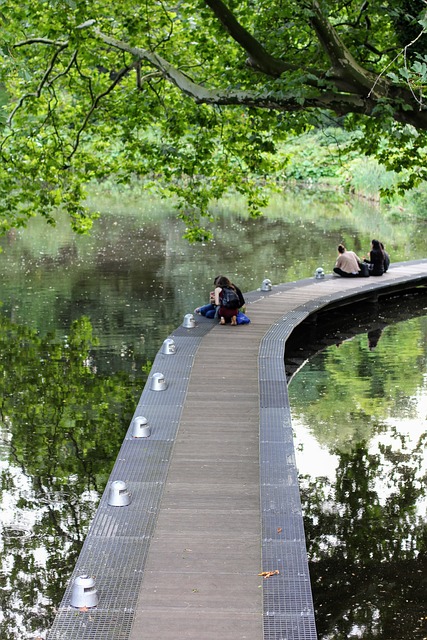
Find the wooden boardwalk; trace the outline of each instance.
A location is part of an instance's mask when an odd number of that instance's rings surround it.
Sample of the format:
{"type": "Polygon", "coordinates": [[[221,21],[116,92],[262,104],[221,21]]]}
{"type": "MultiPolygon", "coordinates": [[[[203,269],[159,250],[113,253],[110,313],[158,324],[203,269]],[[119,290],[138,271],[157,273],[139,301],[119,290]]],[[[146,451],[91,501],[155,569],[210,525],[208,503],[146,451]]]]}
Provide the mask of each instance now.
{"type": "MultiPolygon", "coordinates": [[[[285,480],[274,464],[275,451],[283,445],[260,434],[260,424],[265,423],[269,429],[279,415],[280,437],[289,438],[291,430],[283,361],[284,344],[293,327],[315,310],[347,299],[377,295],[387,290],[427,282],[427,264],[427,260],[394,265],[384,277],[348,279],[328,277],[323,280],[312,279],[275,287],[269,293],[253,292],[248,297],[247,311],[252,324],[236,327],[211,324],[199,341],[185,372],[176,374],[186,380],[176,431],[167,459],[164,481],[159,482],[158,506],[149,535],[145,534],[145,553],[138,567],[125,567],[119,581],[135,600],[125,613],[120,612],[119,595],[110,598],[108,607],[102,604],[107,582],[101,574],[114,575],[110,562],[120,574],[118,557],[111,559],[111,546],[106,550],[97,569],[89,553],[106,541],[105,523],[113,518],[101,503],[101,513],[89,534],[73,576],[87,571],[101,582],[99,610],[91,613],[70,611],[67,591],[49,638],[139,640],[310,640],[316,638],[312,605],[303,588],[304,611],[298,598],[293,612],[265,611],[271,601],[281,608],[301,586],[302,573],[277,564],[272,564],[270,549],[290,550],[289,563],[295,555],[296,533],[275,541],[273,533],[266,534],[268,505],[270,487],[287,490],[287,485],[294,485],[297,472],[292,452],[286,455],[289,468],[285,480]],[[120,631],[108,632],[121,616],[127,620],[120,631]],[[260,571],[280,571],[266,580],[259,576],[260,571]],[[129,572],[138,573],[138,580],[128,585],[129,572]],[[272,474],[281,478],[266,478],[271,458],[272,474]],[[270,342],[275,344],[271,355],[270,342]],[[114,624],[109,617],[113,611],[114,624]]],[[[123,452],[110,478],[115,479],[126,474],[126,456],[123,452]]],[[[128,545],[138,536],[121,533],[123,525],[115,523],[113,535],[122,535],[128,545]]],[[[165,409],[167,390],[153,394],[156,403],[165,409]]],[[[149,410],[146,399],[136,413],[149,410]]],[[[293,513],[302,519],[297,503],[293,513]]],[[[178,354],[164,357],[164,361],[177,358],[178,354]]]]}

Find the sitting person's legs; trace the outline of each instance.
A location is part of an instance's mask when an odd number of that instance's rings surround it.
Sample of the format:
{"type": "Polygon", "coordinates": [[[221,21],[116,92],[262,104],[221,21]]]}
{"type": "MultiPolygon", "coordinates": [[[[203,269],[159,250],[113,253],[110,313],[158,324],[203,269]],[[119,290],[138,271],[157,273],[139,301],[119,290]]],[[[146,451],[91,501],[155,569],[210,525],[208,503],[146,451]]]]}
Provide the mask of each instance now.
{"type": "Polygon", "coordinates": [[[344,271],[338,267],[334,267],[333,270],[337,275],[344,277],[348,277],[352,278],[353,277],[357,277],[358,274],[349,273],[344,271]]]}
{"type": "Polygon", "coordinates": [[[215,314],[215,309],[216,309],[215,305],[211,304],[207,304],[202,306],[195,309],[195,313],[199,315],[203,315],[204,316],[213,318],[215,314]],[[213,311],[213,315],[207,315],[209,311],[213,311]]]}

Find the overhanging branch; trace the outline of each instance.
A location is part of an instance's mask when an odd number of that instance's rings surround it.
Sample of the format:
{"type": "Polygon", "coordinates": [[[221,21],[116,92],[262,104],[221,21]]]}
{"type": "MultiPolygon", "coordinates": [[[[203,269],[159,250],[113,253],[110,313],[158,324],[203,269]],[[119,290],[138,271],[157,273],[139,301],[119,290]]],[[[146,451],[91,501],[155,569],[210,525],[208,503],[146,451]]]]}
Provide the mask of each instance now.
{"type": "Polygon", "coordinates": [[[310,21],[313,28],[322,47],[327,54],[330,60],[334,71],[334,75],[346,80],[348,84],[363,95],[367,95],[370,91],[376,97],[385,97],[388,92],[390,84],[384,80],[376,82],[376,76],[367,70],[360,66],[339,36],[336,30],[330,22],[322,10],[317,0],[312,0],[312,16],[310,21]],[[375,92],[371,91],[375,85],[375,92]]]}
{"type": "MultiPolygon", "coordinates": [[[[135,47],[114,38],[95,28],[93,32],[103,42],[110,47],[129,54],[134,58],[128,69],[135,67],[138,73],[140,62],[144,61],[154,68],[159,75],[197,103],[218,106],[240,106],[287,112],[295,112],[311,109],[328,109],[341,116],[350,113],[374,115],[378,105],[378,98],[388,98],[392,107],[394,103],[394,117],[396,121],[410,124],[421,129],[427,130],[427,113],[419,110],[413,95],[402,86],[394,85],[385,78],[379,79],[360,67],[344,46],[334,28],[322,14],[316,0],[312,0],[313,7],[317,7],[317,14],[312,18],[317,33],[344,80],[340,84],[332,72],[329,77],[330,88],[322,87],[317,88],[316,77],[311,78],[315,88],[302,97],[297,97],[291,92],[285,94],[272,92],[211,89],[194,81],[185,73],[155,52],[139,47],[135,47]]],[[[39,97],[43,87],[52,85],[52,73],[57,57],[69,44],[64,41],[55,41],[42,38],[34,38],[16,43],[15,47],[33,44],[54,45],[56,49],[36,92],[22,96],[9,117],[8,123],[11,123],[16,112],[28,97],[39,97]]],[[[241,37],[252,52],[261,51],[262,47],[235,21],[232,26],[238,31],[242,30],[241,37]]],[[[232,19],[220,0],[204,0],[211,6],[225,10],[227,19],[232,19]]],[[[93,96],[89,117],[105,93],[97,97],[93,96]]],[[[118,79],[107,90],[109,92],[116,86],[118,79]]],[[[308,84],[303,77],[302,83],[308,84]]],[[[83,130],[87,123],[86,119],[83,130]]]]}
{"type": "MultiPolygon", "coordinates": [[[[278,94],[246,91],[210,89],[196,83],[186,74],[179,70],[158,54],[139,47],[133,47],[126,43],[117,40],[96,29],[96,33],[102,41],[110,46],[126,52],[139,60],[144,60],[156,68],[166,80],[177,87],[181,92],[190,97],[197,103],[221,106],[227,106],[237,105],[289,112],[296,112],[312,108],[333,110],[338,115],[345,115],[349,113],[354,113],[366,115],[374,115],[379,103],[376,96],[369,97],[363,94],[328,91],[318,91],[315,95],[307,96],[300,100],[292,95],[282,96],[278,94]]],[[[415,112],[410,109],[401,109],[401,103],[412,105],[414,101],[411,95],[401,87],[397,87],[395,91],[399,98],[394,115],[396,121],[411,124],[416,127],[427,130],[427,112],[415,112]]]]}
{"type": "MultiPolygon", "coordinates": [[[[39,98],[44,87],[48,83],[49,77],[61,52],[68,47],[68,43],[64,42],[60,43],[51,41],[44,41],[43,44],[54,44],[58,47],[54,52],[47,68],[35,92],[29,93],[22,96],[15,107],[12,111],[7,120],[7,125],[10,127],[16,113],[22,106],[25,101],[31,97],[39,98]]],[[[14,46],[21,46],[24,44],[30,44],[26,41],[24,42],[18,43],[14,46]]],[[[39,42],[44,39],[37,39],[39,42]]]]}
{"type": "Polygon", "coordinates": [[[35,44],[51,45],[59,47],[68,46],[68,41],[57,41],[45,38],[30,38],[25,40],[13,44],[13,48],[18,48],[24,46],[35,44]]]}
{"type": "Polygon", "coordinates": [[[248,63],[253,67],[258,69],[269,76],[277,77],[286,71],[299,69],[295,66],[274,57],[269,54],[257,39],[252,36],[238,21],[234,15],[224,4],[221,0],[205,0],[206,5],[211,9],[224,28],[239,45],[245,50],[249,57],[248,63]]]}
{"type": "Polygon", "coordinates": [[[76,135],[72,150],[67,159],[68,163],[76,152],[80,143],[80,139],[82,134],[86,127],[92,115],[97,108],[101,100],[110,93],[112,92],[115,87],[134,65],[123,68],[116,76],[113,81],[106,90],[96,96],[93,101],[90,108],[85,117],[76,135]]]}
{"type": "MultiPolygon", "coordinates": [[[[144,60],[160,71],[162,76],[198,103],[217,105],[241,105],[274,109],[282,111],[300,111],[308,106],[335,110],[339,113],[346,113],[352,110],[365,113],[370,108],[366,101],[353,94],[336,94],[332,92],[322,92],[315,96],[306,98],[302,101],[297,100],[294,96],[281,96],[268,93],[232,90],[209,89],[195,82],[187,75],[171,64],[158,54],[139,47],[133,47],[124,42],[117,40],[96,29],[96,34],[105,44],[126,52],[140,60],[144,60]]],[[[372,102],[371,109],[376,103],[372,102]]]]}
{"type": "Polygon", "coordinates": [[[313,15],[311,24],[322,47],[327,54],[332,64],[332,69],[326,70],[310,67],[305,68],[271,56],[265,49],[238,21],[234,15],[221,0],[205,0],[205,3],[209,6],[224,28],[239,45],[245,50],[249,57],[248,62],[251,66],[269,76],[276,77],[287,71],[297,72],[305,76],[304,84],[311,87],[318,87],[320,82],[326,78],[336,86],[338,92],[351,93],[366,95],[373,85],[375,77],[358,64],[339,38],[338,34],[321,10],[317,0],[312,0],[313,15]]]}

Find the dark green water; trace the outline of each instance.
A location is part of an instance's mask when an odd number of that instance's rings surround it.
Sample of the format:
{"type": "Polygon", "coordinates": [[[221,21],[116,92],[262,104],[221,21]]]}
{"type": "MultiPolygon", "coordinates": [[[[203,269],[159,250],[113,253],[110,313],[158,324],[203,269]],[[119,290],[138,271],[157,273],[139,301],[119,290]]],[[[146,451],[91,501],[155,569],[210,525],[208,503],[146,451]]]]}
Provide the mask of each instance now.
{"type": "MultiPolygon", "coordinates": [[[[336,639],[423,640],[427,631],[427,479],[427,289],[420,293],[374,305],[365,303],[351,310],[341,310],[326,316],[312,337],[314,347],[320,349],[294,377],[289,387],[306,530],[319,638],[336,639]]],[[[295,344],[294,358],[301,347],[295,344]]]]}
{"type": "Polygon", "coordinates": [[[251,222],[232,200],[223,206],[222,222],[217,225],[215,242],[190,248],[181,238],[183,230],[162,203],[110,196],[105,201],[105,213],[89,237],[77,237],[62,223],[55,231],[38,222],[2,240],[0,298],[0,364],[1,398],[0,431],[1,510],[0,529],[0,636],[2,640],[44,638],[60,602],[99,497],[106,482],[144,384],[151,362],[166,336],[182,322],[183,316],[207,299],[213,277],[222,271],[246,291],[258,288],[266,276],[276,283],[312,276],[319,265],[330,271],[334,264],[337,244],[342,241],[362,254],[368,250],[371,237],[381,237],[395,261],[427,256],[426,228],[409,221],[397,224],[385,223],[376,211],[359,202],[349,203],[309,193],[277,198],[265,218],[251,222]]]}

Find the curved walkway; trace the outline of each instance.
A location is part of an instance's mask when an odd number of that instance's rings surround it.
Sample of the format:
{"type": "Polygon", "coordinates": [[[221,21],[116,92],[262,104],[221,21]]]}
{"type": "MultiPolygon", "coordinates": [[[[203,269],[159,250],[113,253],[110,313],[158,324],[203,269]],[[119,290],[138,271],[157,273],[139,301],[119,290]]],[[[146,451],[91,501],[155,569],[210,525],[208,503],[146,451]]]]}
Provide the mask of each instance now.
{"type": "Polygon", "coordinates": [[[285,342],[295,326],[319,308],[427,281],[427,260],[394,265],[383,278],[343,279],[329,276],[322,280],[309,279],[273,287],[271,292],[256,291],[246,295],[251,324],[235,328],[198,318],[196,329],[179,328],[171,335],[176,345],[176,354],[158,353],[151,372],[162,372],[168,385],[164,391],[153,391],[151,374],[134,415],[145,415],[153,429],[150,438],[132,438],[130,426],[48,639],[53,640],[263,640],[316,640],[316,631],[307,562],[283,356],[285,342]],[[69,607],[70,591],[74,578],[84,573],[95,577],[99,598],[98,607],[85,611],[69,607]],[[125,507],[111,507],[107,501],[112,480],[125,480],[132,494],[132,503],[125,507]],[[257,575],[263,572],[274,572],[269,578],[257,575]]]}

